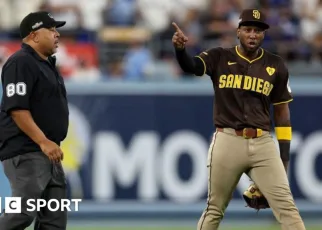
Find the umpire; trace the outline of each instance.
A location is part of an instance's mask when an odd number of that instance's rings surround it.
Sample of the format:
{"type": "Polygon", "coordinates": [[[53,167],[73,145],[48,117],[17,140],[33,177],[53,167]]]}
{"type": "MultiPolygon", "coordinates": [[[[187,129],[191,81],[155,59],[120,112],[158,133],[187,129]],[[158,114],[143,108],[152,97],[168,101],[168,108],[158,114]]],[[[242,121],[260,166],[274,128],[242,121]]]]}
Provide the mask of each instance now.
{"type": "Polygon", "coordinates": [[[69,115],[65,86],[63,80],[55,66],[57,60],[52,56],[57,50],[60,35],[56,29],[65,25],[65,21],[57,21],[47,12],[35,12],[28,15],[23,19],[20,25],[20,34],[23,39],[21,49],[12,55],[7,61],[3,67],[1,78],[3,91],[1,104],[0,121],[0,158],[2,162],[4,171],[10,183],[13,197],[21,197],[21,213],[4,213],[0,218],[0,230],[26,229],[35,220],[35,229],[47,230],[66,229],[67,219],[67,211],[61,211],[51,212],[45,207],[38,212],[27,211],[26,199],[62,199],[67,197],[65,176],[61,162],[64,156],[59,146],[67,134],[69,115]]]}

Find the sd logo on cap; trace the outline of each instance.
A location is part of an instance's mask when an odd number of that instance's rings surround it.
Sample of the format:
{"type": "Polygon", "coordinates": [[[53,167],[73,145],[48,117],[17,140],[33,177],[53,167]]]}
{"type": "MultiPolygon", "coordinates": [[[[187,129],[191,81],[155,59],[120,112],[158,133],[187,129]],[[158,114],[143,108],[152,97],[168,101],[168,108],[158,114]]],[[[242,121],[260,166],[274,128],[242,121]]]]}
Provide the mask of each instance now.
{"type": "Polygon", "coordinates": [[[264,14],[259,10],[255,9],[247,9],[243,10],[239,18],[239,23],[238,27],[242,26],[243,25],[254,25],[259,27],[265,30],[268,29],[269,29],[269,25],[266,22],[266,18],[264,14]]]}

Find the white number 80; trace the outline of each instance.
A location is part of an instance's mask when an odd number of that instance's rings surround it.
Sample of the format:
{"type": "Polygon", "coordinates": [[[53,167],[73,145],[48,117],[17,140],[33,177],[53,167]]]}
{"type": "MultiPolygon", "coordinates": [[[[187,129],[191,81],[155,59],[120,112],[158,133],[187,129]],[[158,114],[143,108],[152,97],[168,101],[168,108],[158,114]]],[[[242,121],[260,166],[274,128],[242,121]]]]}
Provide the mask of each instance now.
{"type": "Polygon", "coordinates": [[[6,86],[6,93],[7,97],[11,97],[16,94],[22,96],[26,95],[26,87],[27,87],[25,83],[23,82],[18,82],[17,84],[11,83],[6,86]]]}

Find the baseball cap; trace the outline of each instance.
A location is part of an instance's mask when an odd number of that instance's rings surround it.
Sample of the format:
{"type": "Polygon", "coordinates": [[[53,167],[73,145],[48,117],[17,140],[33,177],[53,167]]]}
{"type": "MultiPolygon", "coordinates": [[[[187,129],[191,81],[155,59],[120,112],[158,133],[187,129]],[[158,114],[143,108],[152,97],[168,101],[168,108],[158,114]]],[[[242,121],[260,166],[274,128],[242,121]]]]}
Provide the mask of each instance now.
{"type": "Polygon", "coordinates": [[[270,27],[266,22],[266,17],[260,10],[254,9],[244,9],[240,15],[239,20],[239,27],[243,25],[256,25],[266,30],[267,29],[271,28],[270,27]]]}
{"type": "Polygon", "coordinates": [[[64,21],[56,21],[50,13],[45,11],[40,11],[36,12],[33,12],[29,14],[24,18],[23,19],[20,24],[20,34],[21,38],[25,38],[28,35],[33,31],[35,31],[41,28],[50,28],[54,27],[58,28],[63,26],[67,23],[64,21]]]}

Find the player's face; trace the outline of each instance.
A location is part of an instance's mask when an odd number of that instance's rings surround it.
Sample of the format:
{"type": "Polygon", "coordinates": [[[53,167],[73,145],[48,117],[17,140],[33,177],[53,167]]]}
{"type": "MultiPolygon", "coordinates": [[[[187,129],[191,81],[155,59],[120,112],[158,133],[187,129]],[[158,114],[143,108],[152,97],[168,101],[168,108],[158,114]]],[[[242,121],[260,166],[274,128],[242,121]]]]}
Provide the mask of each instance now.
{"type": "Polygon", "coordinates": [[[244,49],[248,52],[253,52],[257,50],[261,45],[264,38],[265,31],[263,29],[256,26],[242,26],[237,30],[237,34],[239,38],[240,42],[244,49]]]}
{"type": "Polygon", "coordinates": [[[60,35],[54,26],[51,28],[43,28],[38,30],[38,40],[39,38],[38,44],[41,48],[41,49],[44,53],[44,55],[49,56],[50,56],[57,52],[58,44],[58,40],[60,35]]]}

